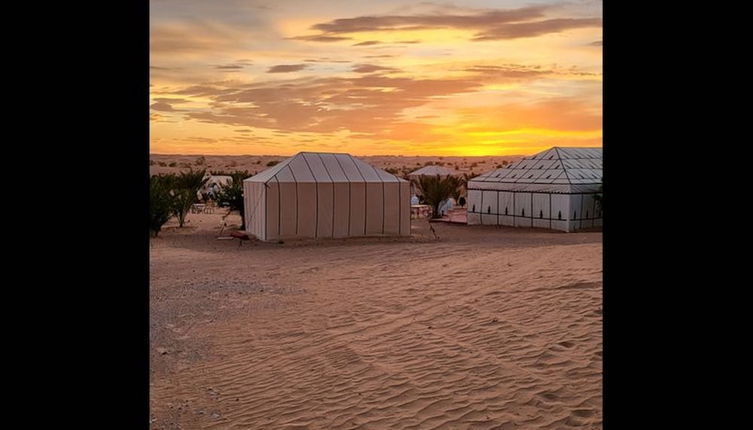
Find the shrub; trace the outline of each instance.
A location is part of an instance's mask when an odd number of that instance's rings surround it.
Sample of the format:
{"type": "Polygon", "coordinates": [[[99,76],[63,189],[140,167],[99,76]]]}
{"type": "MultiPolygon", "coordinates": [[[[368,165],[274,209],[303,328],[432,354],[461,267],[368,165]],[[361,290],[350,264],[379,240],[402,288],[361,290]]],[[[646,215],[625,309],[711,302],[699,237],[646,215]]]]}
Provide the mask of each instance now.
{"type": "Polygon", "coordinates": [[[200,156],[195,160],[195,164],[198,166],[204,165],[206,164],[206,160],[204,156],[200,156]]]}
{"type": "Polygon", "coordinates": [[[171,192],[172,184],[174,179],[174,175],[156,175],[150,177],[150,194],[149,207],[150,219],[149,224],[150,232],[153,237],[157,237],[163,225],[169,220],[172,215],[173,209],[173,200],[171,192]]]}
{"type": "Polygon", "coordinates": [[[170,167],[176,167],[177,165],[177,163],[176,162],[172,162],[167,165],[170,167]]]}
{"type": "Polygon", "coordinates": [[[206,172],[204,169],[200,171],[196,171],[182,172],[174,178],[172,190],[173,200],[173,212],[178,219],[180,227],[183,227],[187,215],[192,205],[198,201],[198,193],[208,179],[204,177],[206,172]]]}
{"type": "Polygon", "coordinates": [[[168,165],[164,162],[160,161],[159,160],[158,165],[162,167],[166,167],[168,165]]]}
{"type": "Polygon", "coordinates": [[[265,165],[269,167],[270,167],[274,166],[279,163],[279,160],[271,160],[265,165]]]}
{"type": "Polygon", "coordinates": [[[228,214],[237,210],[241,217],[241,230],[245,229],[245,210],[243,194],[243,180],[251,176],[253,176],[247,171],[236,171],[229,174],[232,178],[232,182],[229,184],[223,184],[218,195],[217,200],[221,205],[224,203],[228,205],[229,209],[228,214]]]}

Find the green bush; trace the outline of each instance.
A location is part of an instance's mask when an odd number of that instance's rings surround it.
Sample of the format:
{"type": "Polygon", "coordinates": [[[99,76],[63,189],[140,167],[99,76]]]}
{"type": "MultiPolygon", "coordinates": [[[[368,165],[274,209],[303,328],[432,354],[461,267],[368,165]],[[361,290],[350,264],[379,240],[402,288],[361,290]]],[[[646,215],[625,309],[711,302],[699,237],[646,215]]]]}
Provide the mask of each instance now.
{"type": "Polygon", "coordinates": [[[229,184],[223,184],[217,197],[217,201],[221,204],[227,204],[229,209],[228,214],[234,211],[238,211],[241,217],[241,230],[245,229],[245,208],[243,194],[243,180],[251,176],[253,176],[247,171],[236,171],[229,174],[232,178],[232,182],[229,184]]]}
{"type": "Polygon", "coordinates": [[[174,179],[174,175],[164,175],[156,176],[150,177],[150,196],[149,207],[150,217],[149,226],[151,235],[157,237],[162,227],[171,217],[173,213],[173,198],[171,192],[172,184],[174,179]]]}
{"type": "Polygon", "coordinates": [[[192,205],[198,201],[198,193],[208,179],[204,177],[206,170],[196,171],[182,172],[178,175],[174,177],[172,193],[173,197],[173,212],[178,219],[180,227],[183,227],[186,217],[190,210],[192,205]]]}

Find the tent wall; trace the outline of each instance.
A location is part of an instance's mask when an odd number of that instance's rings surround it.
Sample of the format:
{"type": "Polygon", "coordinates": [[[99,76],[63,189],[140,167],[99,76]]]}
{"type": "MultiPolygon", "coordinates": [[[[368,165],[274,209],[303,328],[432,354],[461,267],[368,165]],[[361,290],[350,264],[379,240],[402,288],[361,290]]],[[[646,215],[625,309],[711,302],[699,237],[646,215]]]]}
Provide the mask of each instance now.
{"type": "Polygon", "coordinates": [[[498,219],[497,214],[498,208],[497,199],[498,193],[494,191],[482,191],[481,196],[481,204],[480,206],[482,211],[481,216],[481,224],[486,225],[494,225],[498,224],[498,219]]]}
{"type": "Polygon", "coordinates": [[[333,183],[334,194],[333,221],[333,237],[337,238],[348,237],[349,235],[349,229],[351,212],[350,201],[350,183],[333,183]]]}
{"type": "Polygon", "coordinates": [[[542,228],[551,228],[550,217],[550,204],[551,194],[532,194],[532,223],[533,227],[542,228]]]}
{"type": "Polygon", "coordinates": [[[261,240],[265,240],[266,234],[264,227],[266,206],[265,197],[265,191],[266,187],[261,183],[257,183],[243,182],[243,188],[244,196],[250,196],[244,199],[244,209],[246,225],[246,231],[261,240]]]}
{"type": "Polygon", "coordinates": [[[532,193],[524,192],[520,193],[514,193],[515,213],[515,227],[532,227],[532,214],[533,210],[532,205],[532,193]]]}
{"type": "Polygon", "coordinates": [[[333,237],[334,219],[334,183],[316,183],[317,211],[316,220],[317,222],[315,236],[318,237],[333,237]]]}
{"type": "Polygon", "coordinates": [[[476,225],[481,224],[480,211],[481,213],[481,198],[482,190],[470,189],[468,190],[467,213],[467,224],[472,225],[476,225]]]}
{"type": "Polygon", "coordinates": [[[602,225],[602,220],[594,198],[594,193],[586,193],[566,194],[485,190],[468,189],[468,201],[467,224],[472,225],[496,225],[543,228],[564,231],[573,231],[602,225]]]}
{"type": "Polygon", "coordinates": [[[381,235],[383,231],[384,208],[383,187],[382,181],[377,183],[366,183],[366,206],[365,229],[365,235],[381,235]]]}
{"type": "Polygon", "coordinates": [[[348,236],[361,236],[365,235],[366,199],[366,188],[365,183],[350,183],[350,212],[348,236]]]}
{"type": "Polygon", "coordinates": [[[572,231],[568,229],[568,218],[570,203],[570,196],[566,194],[552,194],[551,197],[552,204],[551,208],[552,220],[552,229],[563,231],[572,231]]]}
{"type": "Polygon", "coordinates": [[[270,180],[266,185],[266,212],[265,240],[273,240],[278,238],[280,234],[281,215],[279,210],[280,192],[280,186],[276,180],[270,180]]]}
{"type": "Polygon", "coordinates": [[[309,237],[316,237],[318,220],[317,219],[318,214],[317,203],[317,190],[316,183],[310,182],[300,182],[296,184],[297,186],[297,207],[298,207],[296,236],[309,237]]]}
{"type": "Polygon", "coordinates": [[[384,202],[383,209],[384,213],[383,218],[383,234],[392,235],[398,235],[400,228],[400,207],[402,202],[400,199],[400,183],[396,182],[392,183],[385,182],[383,185],[383,196],[384,202]],[[397,201],[399,205],[389,204],[389,202],[394,202],[397,201]]]}
{"type": "Polygon", "coordinates": [[[410,200],[410,182],[399,182],[400,192],[399,205],[399,229],[398,234],[401,236],[411,236],[411,228],[410,217],[411,213],[410,200]]]}
{"type": "Polygon", "coordinates": [[[498,192],[498,202],[499,224],[506,226],[514,226],[514,194],[511,192],[506,192],[498,192]]]}

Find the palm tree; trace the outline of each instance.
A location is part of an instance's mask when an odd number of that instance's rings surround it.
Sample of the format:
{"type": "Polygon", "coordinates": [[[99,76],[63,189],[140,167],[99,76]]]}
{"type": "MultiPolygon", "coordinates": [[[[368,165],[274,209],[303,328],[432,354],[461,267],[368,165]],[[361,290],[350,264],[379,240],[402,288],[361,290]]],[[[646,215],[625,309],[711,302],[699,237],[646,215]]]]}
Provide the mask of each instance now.
{"type": "Polygon", "coordinates": [[[191,208],[198,200],[198,193],[207,181],[209,177],[205,177],[206,170],[194,171],[192,170],[188,172],[182,172],[174,178],[173,183],[174,186],[172,190],[173,200],[173,210],[179,222],[179,226],[183,227],[187,215],[191,208]]]}
{"type": "Polygon", "coordinates": [[[432,218],[439,218],[439,206],[441,202],[453,196],[461,186],[461,182],[460,178],[453,176],[442,177],[438,175],[434,176],[421,176],[413,180],[414,183],[421,193],[425,202],[433,207],[432,218]]]}
{"type": "Polygon", "coordinates": [[[150,219],[149,226],[152,236],[157,237],[163,225],[170,219],[173,214],[173,197],[171,193],[172,184],[175,176],[174,174],[166,175],[150,176],[150,198],[149,205],[150,219]]]}
{"type": "Polygon", "coordinates": [[[229,208],[228,214],[237,210],[241,217],[241,230],[245,229],[245,209],[243,193],[243,180],[251,176],[253,176],[247,171],[236,171],[229,174],[232,178],[232,182],[228,184],[223,184],[217,198],[218,202],[228,204],[229,208]]]}

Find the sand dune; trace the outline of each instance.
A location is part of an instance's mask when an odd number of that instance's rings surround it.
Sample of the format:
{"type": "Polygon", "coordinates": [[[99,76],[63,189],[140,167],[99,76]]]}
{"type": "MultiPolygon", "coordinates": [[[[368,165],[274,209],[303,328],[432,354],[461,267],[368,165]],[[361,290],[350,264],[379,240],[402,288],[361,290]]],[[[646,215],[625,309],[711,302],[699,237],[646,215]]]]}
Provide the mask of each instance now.
{"type": "Polygon", "coordinates": [[[534,429],[601,428],[601,316],[602,256],[601,233],[563,233],[490,227],[434,224],[441,239],[433,240],[425,221],[413,221],[415,238],[366,239],[270,244],[214,240],[221,215],[190,215],[190,228],[166,231],[151,243],[151,321],[152,351],[151,406],[153,429],[534,429]]]}
{"type": "MultiPolygon", "coordinates": [[[[267,162],[285,160],[288,156],[229,155],[209,155],[203,156],[191,155],[150,154],[150,174],[174,173],[192,168],[197,169],[206,168],[211,171],[226,171],[245,170],[255,174],[267,169],[267,162]]],[[[504,161],[512,162],[521,159],[522,155],[514,156],[457,157],[423,156],[359,156],[359,158],[376,167],[383,169],[391,168],[400,170],[413,171],[423,166],[427,163],[440,163],[446,167],[459,173],[473,173],[477,175],[494,169],[504,161]]]]}

